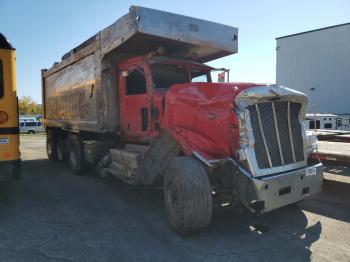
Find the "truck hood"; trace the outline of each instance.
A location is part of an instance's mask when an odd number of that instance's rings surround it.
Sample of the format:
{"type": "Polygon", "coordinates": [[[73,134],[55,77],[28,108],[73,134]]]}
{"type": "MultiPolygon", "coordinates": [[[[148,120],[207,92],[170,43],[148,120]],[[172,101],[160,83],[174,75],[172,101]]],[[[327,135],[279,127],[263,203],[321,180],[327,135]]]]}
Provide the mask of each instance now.
{"type": "Polygon", "coordinates": [[[265,85],[261,84],[247,83],[191,83],[174,85],[169,89],[165,97],[165,108],[162,123],[162,128],[167,130],[181,145],[185,154],[190,155],[197,153],[209,160],[220,159],[235,155],[239,139],[239,128],[236,114],[235,113],[235,100],[236,96],[246,89],[265,85]]]}

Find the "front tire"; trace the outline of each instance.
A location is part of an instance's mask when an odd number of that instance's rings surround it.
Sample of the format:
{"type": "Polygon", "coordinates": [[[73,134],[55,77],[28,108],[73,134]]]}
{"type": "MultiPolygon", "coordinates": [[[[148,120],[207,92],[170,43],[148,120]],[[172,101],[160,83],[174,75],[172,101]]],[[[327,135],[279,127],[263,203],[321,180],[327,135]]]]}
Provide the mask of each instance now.
{"type": "Polygon", "coordinates": [[[170,225],[181,235],[187,235],[196,232],[210,224],[212,215],[213,205],[211,188],[206,171],[200,162],[191,157],[185,157],[177,157],[173,160],[165,174],[164,181],[164,191],[166,211],[170,225]]]}

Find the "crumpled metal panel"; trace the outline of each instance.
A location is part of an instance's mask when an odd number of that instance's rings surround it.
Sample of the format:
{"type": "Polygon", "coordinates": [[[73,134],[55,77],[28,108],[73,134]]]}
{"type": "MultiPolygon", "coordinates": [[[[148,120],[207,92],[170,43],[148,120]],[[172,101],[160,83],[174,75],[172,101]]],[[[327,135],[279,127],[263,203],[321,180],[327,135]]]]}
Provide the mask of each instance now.
{"type": "Polygon", "coordinates": [[[239,128],[235,110],[234,100],[236,95],[244,89],[262,85],[257,84],[245,83],[191,83],[172,86],[167,92],[165,102],[165,110],[161,127],[167,129],[170,134],[181,144],[185,154],[190,155],[197,152],[207,159],[211,160],[218,159],[223,159],[236,154],[239,138],[239,128]]]}
{"type": "Polygon", "coordinates": [[[270,99],[274,99],[282,96],[284,100],[292,101],[293,102],[300,103],[303,105],[300,112],[301,115],[305,115],[305,108],[308,101],[305,94],[295,90],[285,87],[278,85],[272,84],[274,85],[263,86],[259,86],[245,90],[238,95],[235,99],[236,104],[241,108],[245,108],[250,105],[256,104],[262,101],[267,101],[270,99]]]}

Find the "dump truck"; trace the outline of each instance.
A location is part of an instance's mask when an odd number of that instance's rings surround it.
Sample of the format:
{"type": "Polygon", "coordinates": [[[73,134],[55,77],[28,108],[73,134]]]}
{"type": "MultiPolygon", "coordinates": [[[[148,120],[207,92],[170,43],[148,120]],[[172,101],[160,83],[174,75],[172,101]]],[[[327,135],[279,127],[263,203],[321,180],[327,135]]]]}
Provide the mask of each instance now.
{"type": "Polygon", "coordinates": [[[113,176],[129,184],[137,185],[162,186],[164,193],[165,208],[170,225],[180,234],[188,234],[198,231],[210,224],[214,206],[220,205],[243,206],[258,215],[302,200],[321,191],[322,185],[322,164],[308,157],[316,148],[317,138],[307,135],[304,123],[307,98],[304,94],[282,86],[251,83],[213,83],[211,77],[212,68],[204,63],[238,52],[238,28],[180,15],[131,5],[128,13],[66,54],[48,70],[42,70],[42,91],[48,158],[53,161],[68,161],[74,173],[83,175],[87,167],[92,168],[102,177],[113,176]]]}

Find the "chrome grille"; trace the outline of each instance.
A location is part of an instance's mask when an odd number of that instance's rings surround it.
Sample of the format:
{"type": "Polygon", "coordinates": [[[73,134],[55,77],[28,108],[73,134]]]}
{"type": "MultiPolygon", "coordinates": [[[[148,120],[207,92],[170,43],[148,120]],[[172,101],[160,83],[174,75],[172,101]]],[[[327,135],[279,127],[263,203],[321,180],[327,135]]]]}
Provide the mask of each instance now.
{"type": "Polygon", "coordinates": [[[269,168],[286,165],[302,161],[304,160],[303,140],[301,128],[298,117],[302,104],[288,101],[275,101],[273,102],[264,102],[249,106],[246,108],[249,110],[255,143],[254,146],[255,153],[258,165],[260,169],[269,168]]]}

